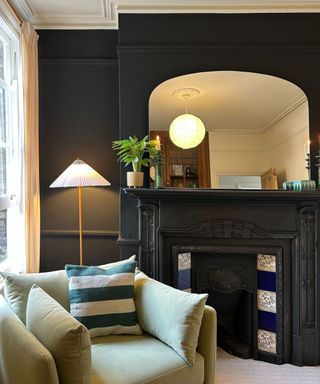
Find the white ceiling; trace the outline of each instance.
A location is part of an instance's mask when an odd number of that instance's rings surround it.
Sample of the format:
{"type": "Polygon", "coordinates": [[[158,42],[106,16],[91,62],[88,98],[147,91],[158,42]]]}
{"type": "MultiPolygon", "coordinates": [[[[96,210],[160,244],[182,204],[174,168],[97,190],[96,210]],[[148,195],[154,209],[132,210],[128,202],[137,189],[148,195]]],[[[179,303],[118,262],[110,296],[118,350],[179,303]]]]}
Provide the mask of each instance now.
{"type": "Polygon", "coordinates": [[[271,12],[320,12],[320,0],[247,0],[243,1],[239,0],[113,0],[10,0],[10,1],[24,20],[31,21],[34,26],[39,29],[116,29],[118,25],[118,13],[232,13],[271,12]]]}
{"type": "Polygon", "coordinates": [[[208,131],[231,133],[263,133],[273,125],[307,100],[303,91],[291,82],[271,76],[245,72],[223,71],[216,72],[205,72],[183,76],[168,80],[157,87],[151,95],[149,103],[149,124],[150,130],[168,130],[173,119],[185,111],[185,102],[172,94],[179,88],[197,88],[200,92],[200,96],[191,100],[187,101],[188,112],[201,118],[208,131]]]}

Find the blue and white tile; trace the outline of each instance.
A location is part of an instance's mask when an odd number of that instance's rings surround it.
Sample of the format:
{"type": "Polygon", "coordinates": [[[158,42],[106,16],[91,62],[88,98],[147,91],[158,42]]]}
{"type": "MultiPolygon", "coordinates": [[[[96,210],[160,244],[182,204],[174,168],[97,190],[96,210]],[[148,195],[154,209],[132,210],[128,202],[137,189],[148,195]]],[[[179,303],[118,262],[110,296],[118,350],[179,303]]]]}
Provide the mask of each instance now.
{"type": "Polygon", "coordinates": [[[257,304],[258,310],[276,313],[276,293],[274,292],[262,290],[257,290],[257,304]]]}
{"type": "Polygon", "coordinates": [[[258,254],[257,257],[257,270],[271,272],[276,272],[276,257],[273,255],[258,254]]]}
{"type": "Polygon", "coordinates": [[[276,273],[272,272],[262,271],[258,270],[257,273],[257,289],[274,292],[276,292],[277,289],[276,273]]]}
{"type": "Polygon", "coordinates": [[[277,314],[275,313],[264,311],[260,311],[259,309],[258,314],[258,329],[260,329],[276,333],[277,331],[277,314]]]}
{"type": "Polygon", "coordinates": [[[182,253],[178,255],[178,269],[179,271],[191,269],[191,253],[182,253]]]}
{"type": "Polygon", "coordinates": [[[257,337],[258,341],[258,350],[274,354],[276,354],[276,333],[258,329],[258,333],[257,337]]]}

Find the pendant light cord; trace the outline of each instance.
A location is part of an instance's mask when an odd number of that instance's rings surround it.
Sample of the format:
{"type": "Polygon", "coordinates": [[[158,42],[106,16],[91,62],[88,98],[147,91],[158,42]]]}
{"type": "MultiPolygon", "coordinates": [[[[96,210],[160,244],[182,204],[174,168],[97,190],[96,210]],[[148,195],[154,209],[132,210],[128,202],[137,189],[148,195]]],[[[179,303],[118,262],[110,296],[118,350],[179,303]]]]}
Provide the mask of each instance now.
{"type": "Polygon", "coordinates": [[[189,96],[190,95],[187,94],[183,95],[183,96],[185,103],[185,114],[187,115],[188,112],[187,107],[187,103],[189,96]]]}

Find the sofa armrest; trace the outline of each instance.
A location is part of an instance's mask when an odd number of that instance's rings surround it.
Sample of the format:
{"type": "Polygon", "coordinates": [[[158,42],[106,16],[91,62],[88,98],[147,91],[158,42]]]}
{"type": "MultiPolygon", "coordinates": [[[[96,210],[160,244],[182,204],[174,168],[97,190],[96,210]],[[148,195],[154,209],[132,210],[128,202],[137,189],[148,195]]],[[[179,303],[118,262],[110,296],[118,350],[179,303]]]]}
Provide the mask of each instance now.
{"type": "Polygon", "coordinates": [[[216,355],[217,341],[216,337],[217,329],[217,322],[216,311],[211,307],[206,305],[204,311],[202,322],[201,324],[197,350],[204,358],[205,372],[205,377],[204,384],[214,384],[214,378],[216,359],[216,355]]]}
{"type": "Polygon", "coordinates": [[[3,296],[0,294],[0,382],[4,384],[44,384],[59,384],[58,376],[54,360],[50,353],[40,342],[26,327],[13,311],[3,296]]]}

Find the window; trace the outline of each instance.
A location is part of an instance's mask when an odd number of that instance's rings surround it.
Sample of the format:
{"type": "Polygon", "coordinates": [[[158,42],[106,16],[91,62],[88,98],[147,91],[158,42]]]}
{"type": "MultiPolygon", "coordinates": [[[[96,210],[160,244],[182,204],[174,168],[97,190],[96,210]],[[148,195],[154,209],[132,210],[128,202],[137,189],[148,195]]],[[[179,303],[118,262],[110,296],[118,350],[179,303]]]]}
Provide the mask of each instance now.
{"type": "Polygon", "coordinates": [[[15,35],[0,17],[0,270],[16,269],[19,264],[21,269],[21,262],[24,258],[23,252],[24,248],[23,204],[22,153],[22,134],[20,114],[19,79],[18,73],[19,55],[19,41],[15,35]]]}

